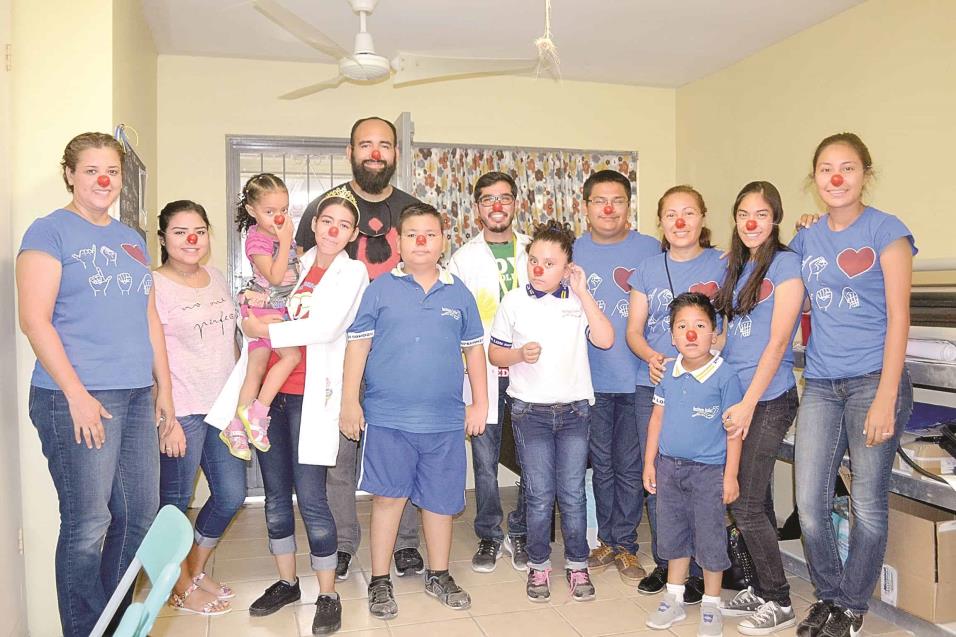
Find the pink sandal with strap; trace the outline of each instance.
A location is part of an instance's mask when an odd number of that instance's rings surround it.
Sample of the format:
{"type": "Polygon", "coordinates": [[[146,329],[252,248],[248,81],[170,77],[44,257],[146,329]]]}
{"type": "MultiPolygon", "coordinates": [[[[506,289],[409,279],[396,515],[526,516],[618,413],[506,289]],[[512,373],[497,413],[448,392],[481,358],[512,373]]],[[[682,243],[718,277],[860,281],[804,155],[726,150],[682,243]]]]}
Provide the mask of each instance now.
{"type": "Polygon", "coordinates": [[[220,432],[219,437],[226,444],[229,449],[230,454],[242,460],[247,461],[251,459],[251,452],[249,448],[248,439],[243,424],[238,418],[234,418],[225,429],[220,432]]]}
{"type": "Polygon", "coordinates": [[[206,572],[201,572],[191,580],[197,587],[206,592],[216,595],[219,600],[229,600],[237,596],[234,590],[227,586],[223,585],[215,587],[210,584],[207,586],[203,586],[203,582],[207,576],[206,572]]]}
{"type": "Polygon", "coordinates": [[[229,602],[219,599],[204,603],[200,609],[193,609],[186,606],[186,601],[190,595],[196,592],[199,588],[194,582],[180,595],[176,593],[172,593],[169,600],[168,605],[173,608],[182,612],[210,617],[223,615],[231,611],[231,607],[229,602]]]}

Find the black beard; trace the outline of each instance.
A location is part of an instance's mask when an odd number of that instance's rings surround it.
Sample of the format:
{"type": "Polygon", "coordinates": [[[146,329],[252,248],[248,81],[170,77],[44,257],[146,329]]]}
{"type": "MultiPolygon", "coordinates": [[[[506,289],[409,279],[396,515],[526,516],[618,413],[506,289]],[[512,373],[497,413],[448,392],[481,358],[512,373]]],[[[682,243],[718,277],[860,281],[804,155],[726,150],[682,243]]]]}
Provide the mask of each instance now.
{"type": "Polygon", "coordinates": [[[351,164],[353,176],[356,182],[363,191],[370,194],[379,194],[388,186],[390,181],[396,170],[395,163],[389,164],[385,162],[385,168],[378,172],[367,170],[362,163],[357,161],[353,157],[351,164]]]}

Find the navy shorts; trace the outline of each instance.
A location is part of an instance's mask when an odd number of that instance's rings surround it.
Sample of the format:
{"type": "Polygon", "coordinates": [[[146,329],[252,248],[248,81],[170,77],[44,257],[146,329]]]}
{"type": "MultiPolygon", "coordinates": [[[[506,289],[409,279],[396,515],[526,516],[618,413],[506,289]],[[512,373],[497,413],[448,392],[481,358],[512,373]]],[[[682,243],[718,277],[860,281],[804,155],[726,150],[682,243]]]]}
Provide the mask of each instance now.
{"type": "Polygon", "coordinates": [[[394,498],[408,498],[419,508],[441,515],[455,515],[464,509],[465,503],[464,493],[466,480],[466,454],[464,429],[444,432],[414,433],[369,424],[364,431],[358,488],[375,495],[394,498]]]}
{"type": "Polygon", "coordinates": [[[694,557],[702,569],[719,573],[731,567],[728,553],[726,523],[726,506],[723,502],[723,465],[705,464],[685,459],[670,457],[659,453],[656,468],[657,546],[659,557],[666,560],[694,557]]]}

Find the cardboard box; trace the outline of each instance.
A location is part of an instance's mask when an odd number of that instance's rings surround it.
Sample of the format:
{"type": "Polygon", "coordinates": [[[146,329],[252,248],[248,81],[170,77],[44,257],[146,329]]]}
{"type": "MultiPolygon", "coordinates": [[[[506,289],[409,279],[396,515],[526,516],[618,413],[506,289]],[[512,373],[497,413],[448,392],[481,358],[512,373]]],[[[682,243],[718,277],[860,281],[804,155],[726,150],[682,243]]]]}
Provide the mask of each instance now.
{"type": "Polygon", "coordinates": [[[956,514],[890,492],[889,527],[888,542],[879,586],[874,594],[884,602],[933,623],[944,623],[956,621],[956,522],[956,514]]]}
{"type": "MultiPolygon", "coordinates": [[[[956,466],[956,459],[936,443],[915,441],[902,445],[902,449],[918,466],[935,475],[952,475],[956,466]]],[[[911,467],[897,456],[893,468],[909,475],[916,473],[911,467]]]]}

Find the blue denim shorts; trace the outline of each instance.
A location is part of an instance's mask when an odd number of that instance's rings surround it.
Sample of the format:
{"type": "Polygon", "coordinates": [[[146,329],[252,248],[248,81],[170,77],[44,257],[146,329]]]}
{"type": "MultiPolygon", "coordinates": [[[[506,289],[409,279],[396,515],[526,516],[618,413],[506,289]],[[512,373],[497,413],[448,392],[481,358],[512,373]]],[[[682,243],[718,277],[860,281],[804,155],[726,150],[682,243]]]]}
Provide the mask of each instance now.
{"type": "Polygon", "coordinates": [[[419,508],[441,515],[454,515],[463,510],[465,505],[464,493],[466,481],[466,454],[464,429],[444,432],[415,433],[368,424],[363,436],[360,466],[359,489],[384,497],[397,498],[408,498],[419,508]]]}
{"type": "Polygon", "coordinates": [[[667,560],[694,557],[703,570],[720,572],[730,568],[725,520],[727,507],[723,503],[723,464],[705,464],[685,459],[669,457],[662,454],[657,459],[656,479],[657,485],[657,547],[660,558],[667,560]]]}

